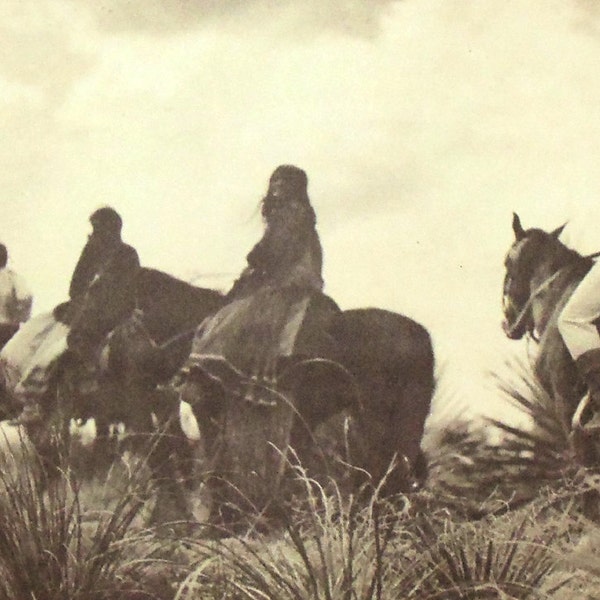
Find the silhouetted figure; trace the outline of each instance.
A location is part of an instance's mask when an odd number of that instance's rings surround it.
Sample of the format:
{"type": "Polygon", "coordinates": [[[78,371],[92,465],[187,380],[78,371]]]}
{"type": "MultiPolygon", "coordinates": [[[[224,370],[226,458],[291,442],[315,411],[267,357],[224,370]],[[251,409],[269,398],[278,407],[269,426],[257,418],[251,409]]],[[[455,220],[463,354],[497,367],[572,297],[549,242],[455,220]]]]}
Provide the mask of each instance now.
{"type": "MultiPolygon", "coordinates": [[[[53,314],[57,320],[67,326],[66,346],[70,359],[68,364],[72,387],[78,403],[93,402],[93,397],[98,388],[99,355],[106,337],[135,308],[135,278],[141,267],[136,250],[121,240],[122,219],[116,211],[108,206],[95,211],[90,217],[92,231],[78,261],[72,276],[69,289],[69,301],[56,307],[53,314]]],[[[20,383],[19,391],[25,405],[19,421],[23,423],[31,423],[41,419],[40,401],[47,388],[49,369],[32,369],[30,376],[20,383]]],[[[43,362],[45,367],[52,358],[46,351],[43,362]]],[[[59,352],[62,346],[56,342],[53,347],[59,352]]]]}
{"type": "Polygon", "coordinates": [[[267,193],[262,202],[262,214],[266,225],[264,235],[247,256],[248,265],[227,295],[230,302],[213,317],[205,322],[197,331],[188,363],[184,370],[198,366],[197,357],[202,363],[202,368],[210,370],[204,356],[221,356],[235,368],[248,375],[271,378],[276,374],[282,358],[294,356],[317,355],[332,351],[326,329],[329,319],[338,309],[334,302],[322,294],[322,249],[316,229],[316,218],[307,193],[307,177],[304,171],[292,165],[282,165],[271,174],[267,193]]]}
{"type": "Polygon", "coordinates": [[[252,292],[264,285],[279,287],[294,286],[319,290],[323,289],[322,270],[322,250],[316,227],[316,217],[307,192],[307,177],[305,171],[290,165],[284,165],[277,168],[271,176],[267,193],[262,202],[262,215],[266,225],[262,239],[256,244],[247,256],[248,265],[227,296],[233,299],[252,292]]]}

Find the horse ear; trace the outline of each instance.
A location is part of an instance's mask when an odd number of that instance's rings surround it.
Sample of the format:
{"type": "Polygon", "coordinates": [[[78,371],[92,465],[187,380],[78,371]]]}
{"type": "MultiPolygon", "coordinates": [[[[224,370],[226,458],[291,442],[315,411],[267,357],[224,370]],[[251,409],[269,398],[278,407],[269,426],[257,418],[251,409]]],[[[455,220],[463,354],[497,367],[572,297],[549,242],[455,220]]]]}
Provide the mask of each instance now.
{"type": "Polygon", "coordinates": [[[525,231],[521,224],[520,218],[517,214],[513,212],[513,216],[512,227],[517,241],[521,240],[525,235],[525,231]]]}
{"type": "Polygon", "coordinates": [[[567,222],[565,222],[565,223],[551,232],[550,235],[556,238],[560,238],[559,237],[566,226],[567,224],[567,222]]]}

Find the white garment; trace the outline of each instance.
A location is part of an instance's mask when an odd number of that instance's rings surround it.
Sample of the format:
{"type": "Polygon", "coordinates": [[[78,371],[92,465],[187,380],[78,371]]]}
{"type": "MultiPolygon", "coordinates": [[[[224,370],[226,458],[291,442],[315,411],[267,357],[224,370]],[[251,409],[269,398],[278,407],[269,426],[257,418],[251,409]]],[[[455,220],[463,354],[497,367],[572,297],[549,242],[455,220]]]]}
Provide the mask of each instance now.
{"type": "Polygon", "coordinates": [[[67,344],[66,340],[69,330],[68,326],[56,320],[51,312],[39,315],[27,321],[7,343],[0,353],[0,373],[8,389],[16,395],[20,395],[22,391],[19,387],[20,382],[30,387],[44,387],[55,364],[67,349],[67,344]]]}
{"type": "Polygon", "coordinates": [[[31,315],[32,301],[32,295],[22,278],[11,269],[5,267],[0,270],[0,324],[10,324],[17,325],[28,320],[31,315]]]}
{"type": "Polygon", "coordinates": [[[576,359],[589,350],[600,349],[600,336],[595,322],[600,318],[600,262],[596,262],[591,269],[572,294],[562,311],[558,320],[558,327],[562,337],[572,357],[576,359]]]}

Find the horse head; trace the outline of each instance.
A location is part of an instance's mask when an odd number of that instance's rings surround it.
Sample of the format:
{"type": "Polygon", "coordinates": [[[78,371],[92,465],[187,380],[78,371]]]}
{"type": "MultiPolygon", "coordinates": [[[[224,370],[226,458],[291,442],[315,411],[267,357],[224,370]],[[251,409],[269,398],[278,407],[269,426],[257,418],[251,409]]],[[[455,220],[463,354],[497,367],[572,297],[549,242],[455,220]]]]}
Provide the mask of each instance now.
{"type": "Polygon", "coordinates": [[[564,267],[574,263],[577,258],[584,260],[580,255],[565,246],[559,239],[566,223],[550,232],[536,228],[524,229],[518,215],[514,213],[512,226],[515,238],[505,258],[505,275],[503,285],[502,305],[504,318],[502,326],[509,339],[520,339],[527,333],[540,332],[542,322],[548,320],[544,310],[538,311],[534,310],[535,301],[540,299],[550,288],[556,277],[563,271],[564,267]]]}

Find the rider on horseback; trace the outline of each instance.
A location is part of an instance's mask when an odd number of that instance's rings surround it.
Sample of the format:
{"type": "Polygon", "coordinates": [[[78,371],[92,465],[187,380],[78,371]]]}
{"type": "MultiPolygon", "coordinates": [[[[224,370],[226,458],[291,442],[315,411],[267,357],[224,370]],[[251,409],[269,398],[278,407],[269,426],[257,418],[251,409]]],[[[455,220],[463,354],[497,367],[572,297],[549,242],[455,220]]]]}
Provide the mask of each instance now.
{"type": "Polygon", "coordinates": [[[307,177],[305,171],[290,165],[281,165],[273,173],[270,179],[268,192],[262,203],[262,215],[266,224],[264,235],[247,256],[247,266],[228,294],[230,300],[251,293],[266,284],[274,284],[279,286],[294,285],[320,290],[324,287],[321,275],[322,265],[322,250],[316,227],[316,216],[307,194],[307,177]]]}
{"type": "Polygon", "coordinates": [[[589,272],[577,287],[563,309],[558,320],[558,327],[563,340],[575,362],[582,377],[587,385],[594,416],[586,425],[586,430],[593,430],[600,429],[600,337],[597,325],[600,318],[600,262],[596,262],[589,272]]]}
{"type": "MultiPolygon", "coordinates": [[[[56,307],[54,314],[57,320],[69,326],[69,330],[66,341],[68,354],[72,360],[69,364],[72,383],[82,402],[87,399],[98,389],[99,352],[106,337],[135,307],[134,288],[133,281],[140,268],[138,254],[134,248],[124,243],[121,238],[122,219],[116,211],[108,206],[95,211],[90,217],[92,231],[72,275],[69,291],[69,301],[56,307]]],[[[30,424],[40,420],[42,416],[39,403],[42,397],[38,383],[33,381],[30,387],[26,379],[20,384],[22,397],[25,405],[18,422],[30,424]]]]}
{"type": "Polygon", "coordinates": [[[199,368],[220,380],[219,360],[211,362],[211,358],[221,357],[239,371],[258,380],[273,381],[286,359],[313,356],[333,358],[336,351],[326,329],[333,315],[339,310],[333,301],[322,293],[322,249],[316,228],[316,218],[307,193],[307,177],[304,171],[292,165],[281,165],[272,173],[266,195],[262,202],[262,215],[266,225],[262,238],[247,255],[247,266],[227,295],[228,304],[198,329],[189,359],[182,372],[183,376],[199,368]]]}
{"type": "Polygon", "coordinates": [[[21,277],[11,269],[7,267],[8,257],[7,247],[3,244],[0,244],[0,348],[2,348],[18,329],[21,323],[26,321],[31,316],[32,300],[32,295],[21,277]]]}

